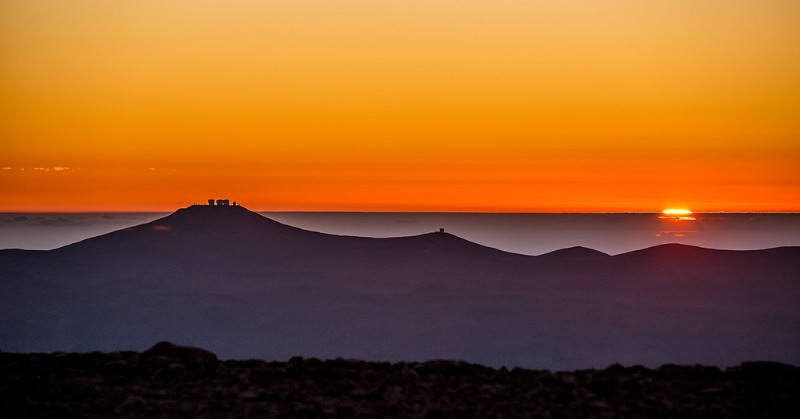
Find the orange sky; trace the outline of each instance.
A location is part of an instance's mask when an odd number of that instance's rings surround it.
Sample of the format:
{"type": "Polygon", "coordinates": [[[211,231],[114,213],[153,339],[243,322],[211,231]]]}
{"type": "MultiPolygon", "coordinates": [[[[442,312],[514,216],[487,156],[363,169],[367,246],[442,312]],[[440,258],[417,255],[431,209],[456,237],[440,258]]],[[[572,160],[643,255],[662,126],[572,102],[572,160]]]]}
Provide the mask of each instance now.
{"type": "Polygon", "coordinates": [[[473,211],[657,211],[670,206],[685,206],[697,211],[800,211],[800,3],[795,0],[751,0],[645,2],[638,0],[511,1],[427,0],[384,1],[118,0],[6,0],[0,3],[0,211],[170,210],[213,197],[228,197],[256,210],[473,211]]]}

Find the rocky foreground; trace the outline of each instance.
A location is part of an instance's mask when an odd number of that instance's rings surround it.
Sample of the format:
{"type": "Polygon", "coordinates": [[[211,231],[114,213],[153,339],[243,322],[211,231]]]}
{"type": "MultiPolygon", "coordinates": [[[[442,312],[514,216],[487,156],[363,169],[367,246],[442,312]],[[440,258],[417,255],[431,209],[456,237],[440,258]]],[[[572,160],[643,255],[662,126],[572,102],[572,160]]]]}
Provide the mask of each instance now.
{"type": "Polygon", "coordinates": [[[287,362],[243,361],[221,361],[208,351],[163,342],[144,352],[21,354],[0,352],[0,418],[54,417],[300,417],[640,417],[800,417],[800,368],[783,364],[756,362],[722,370],[716,367],[666,365],[656,369],[615,365],[605,369],[565,372],[519,369],[497,369],[454,361],[406,362],[395,363],[293,358],[287,362]]]}

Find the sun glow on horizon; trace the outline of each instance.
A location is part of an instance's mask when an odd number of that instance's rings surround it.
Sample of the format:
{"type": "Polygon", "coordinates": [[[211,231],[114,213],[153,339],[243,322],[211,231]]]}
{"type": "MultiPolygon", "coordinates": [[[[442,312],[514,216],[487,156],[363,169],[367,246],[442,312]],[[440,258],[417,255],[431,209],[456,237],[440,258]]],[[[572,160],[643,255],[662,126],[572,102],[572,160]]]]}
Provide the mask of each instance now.
{"type": "Polygon", "coordinates": [[[693,212],[687,209],[666,209],[661,212],[665,215],[691,215],[692,213],[693,212]]]}
{"type": "Polygon", "coordinates": [[[686,209],[682,208],[670,208],[662,210],[662,214],[659,218],[663,219],[667,219],[675,221],[692,221],[696,220],[691,210],[686,209]]]}

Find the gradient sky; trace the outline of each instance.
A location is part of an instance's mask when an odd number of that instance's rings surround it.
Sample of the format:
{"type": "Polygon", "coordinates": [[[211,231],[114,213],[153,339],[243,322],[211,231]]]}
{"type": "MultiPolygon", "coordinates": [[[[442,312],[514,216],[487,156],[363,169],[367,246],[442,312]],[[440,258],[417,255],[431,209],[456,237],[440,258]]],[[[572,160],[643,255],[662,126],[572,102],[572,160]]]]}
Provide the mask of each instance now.
{"type": "Polygon", "coordinates": [[[212,197],[226,197],[258,210],[455,211],[655,211],[680,205],[698,211],[800,211],[800,2],[795,0],[657,1],[625,0],[526,1],[412,0],[397,1],[211,0],[5,0],[0,3],[0,211],[167,211],[212,197]]]}

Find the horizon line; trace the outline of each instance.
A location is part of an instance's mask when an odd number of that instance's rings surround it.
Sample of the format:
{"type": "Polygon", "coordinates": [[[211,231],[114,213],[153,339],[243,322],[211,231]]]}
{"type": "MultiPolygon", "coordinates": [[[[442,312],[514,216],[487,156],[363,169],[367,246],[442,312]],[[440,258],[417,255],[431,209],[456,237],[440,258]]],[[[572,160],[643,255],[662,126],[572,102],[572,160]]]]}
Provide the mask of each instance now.
{"type": "MultiPolygon", "coordinates": [[[[400,213],[409,214],[662,214],[662,210],[641,210],[617,211],[613,210],[605,211],[543,211],[539,210],[525,211],[482,211],[460,210],[340,210],[304,210],[300,209],[292,210],[251,209],[245,205],[236,205],[254,213],[314,213],[325,214],[348,213],[375,214],[396,214],[400,213]]],[[[125,214],[147,214],[172,213],[178,210],[194,206],[209,206],[205,204],[189,204],[189,205],[170,210],[109,210],[67,211],[51,210],[46,211],[36,210],[31,211],[19,210],[0,210],[0,214],[125,214]]],[[[753,210],[737,210],[729,211],[723,210],[701,211],[692,211],[692,214],[800,214],[800,210],[769,210],[765,211],[753,210]]]]}

